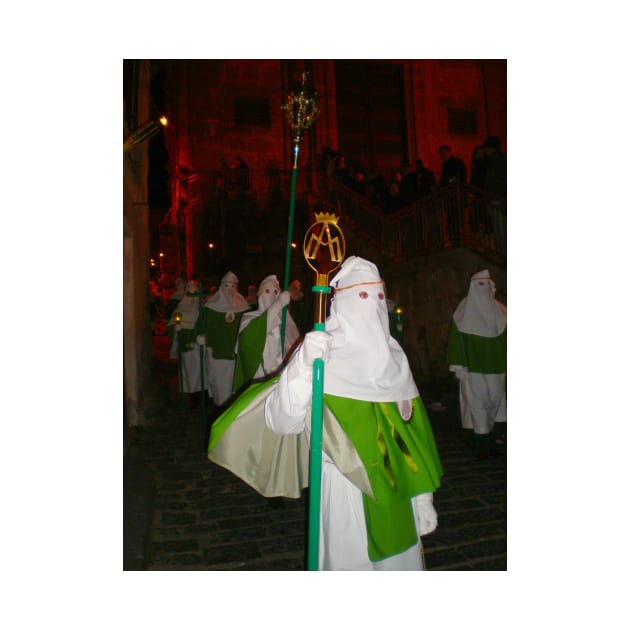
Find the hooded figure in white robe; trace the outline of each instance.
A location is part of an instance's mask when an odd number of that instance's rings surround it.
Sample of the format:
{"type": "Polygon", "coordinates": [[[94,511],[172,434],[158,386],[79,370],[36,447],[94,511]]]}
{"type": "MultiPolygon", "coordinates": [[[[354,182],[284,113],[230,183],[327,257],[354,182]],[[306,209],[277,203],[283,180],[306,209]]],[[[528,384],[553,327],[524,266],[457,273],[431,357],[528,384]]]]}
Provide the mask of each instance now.
{"type": "Polygon", "coordinates": [[[473,429],[481,454],[487,454],[490,433],[497,422],[506,422],[506,385],[507,351],[506,307],[495,298],[496,287],[487,270],[482,270],[471,277],[468,294],[458,305],[453,315],[448,339],[447,358],[450,371],[454,372],[460,384],[460,405],[463,429],[473,429]]]}
{"type": "Polygon", "coordinates": [[[223,406],[232,395],[232,387],[234,374],[235,354],[235,348],[242,314],[250,309],[248,302],[238,291],[238,277],[229,270],[223,277],[217,292],[205,303],[204,320],[204,325],[206,349],[206,371],[209,395],[217,406],[223,406]]]}
{"type": "Polygon", "coordinates": [[[353,255],[345,261],[330,284],[335,290],[325,330],[307,333],[303,343],[280,376],[277,386],[265,401],[266,426],[275,433],[287,436],[304,434],[310,440],[310,424],[313,360],[324,359],[324,387],[325,417],[322,465],[319,570],[423,570],[421,537],[437,527],[437,516],[432,504],[432,493],[439,486],[442,470],[430,426],[404,351],[390,333],[384,283],[375,264],[353,255]]]}
{"type": "Polygon", "coordinates": [[[170,357],[174,359],[178,358],[181,351],[181,370],[182,382],[180,383],[181,391],[187,393],[201,392],[201,374],[200,351],[197,341],[198,332],[197,325],[199,314],[199,298],[195,295],[199,290],[198,284],[194,281],[189,281],[186,286],[186,293],[176,306],[167,325],[167,332],[171,341],[170,352],[170,357]],[[177,322],[176,317],[179,313],[181,321],[177,322]]]}
{"type": "Polygon", "coordinates": [[[286,313],[286,324],[284,340],[284,352],[281,343],[281,332],[282,312],[292,299],[299,299],[299,292],[292,286],[289,291],[281,291],[277,275],[269,275],[260,283],[257,294],[258,298],[257,308],[242,315],[236,348],[237,356],[234,375],[233,391],[237,391],[247,382],[273,375],[282,365],[284,358],[290,356],[300,338],[300,333],[288,309],[286,313]]]}

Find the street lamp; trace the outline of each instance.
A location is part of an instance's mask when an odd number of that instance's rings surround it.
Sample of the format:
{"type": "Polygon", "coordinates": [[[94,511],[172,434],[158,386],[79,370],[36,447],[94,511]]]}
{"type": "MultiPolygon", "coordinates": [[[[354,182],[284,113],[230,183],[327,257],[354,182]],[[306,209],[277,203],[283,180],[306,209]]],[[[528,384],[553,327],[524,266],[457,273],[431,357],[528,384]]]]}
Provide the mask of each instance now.
{"type": "Polygon", "coordinates": [[[145,123],[125,138],[123,144],[123,151],[125,152],[137,146],[159,133],[161,127],[166,127],[168,123],[166,116],[162,115],[159,120],[159,122],[152,120],[145,123]]]}

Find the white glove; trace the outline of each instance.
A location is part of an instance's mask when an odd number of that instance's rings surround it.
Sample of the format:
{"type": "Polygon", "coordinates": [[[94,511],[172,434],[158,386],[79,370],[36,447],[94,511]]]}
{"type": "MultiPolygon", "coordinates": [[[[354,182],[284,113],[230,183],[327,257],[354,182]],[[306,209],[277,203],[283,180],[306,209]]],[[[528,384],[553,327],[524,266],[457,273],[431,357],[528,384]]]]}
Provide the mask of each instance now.
{"type": "Polygon", "coordinates": [[[307,369],[312,369],[314,361],[319,358],[325,362],[328,360],[332,338],[330,334],[323,331],[311,331],[305,335],[304,340],[297,353],[296,361],[298,362],[302,370],[307,369]]]}
{"type": "Polygon", "coordinates": [[[197,345],[204,346],[206,345],[206,340],[205,335],[198,335],[196,338],[197,345]]]}
{"type": "Polygon", "coordinates": [[[267,310],[267,331],[268,333],[276,327],[281,320],[282,309],[290,303],[290,296],[288,291],[283,291],[269,307],[267,310]]]}
{"type": "Polygon", "coordinates": [[[277,303],[281,303],[282,307],[286,306],[290,303],[291,299],[289,291],[284,291],[279,294],[279,295],[277,299],[277,303]]]}
{"type": "Polygon", "coordinates": [[[432,493],[426,493],[412,497],[412,505],[414,509],[414,514],[416,522],[416,528],[419,536],[423,536],[432,532],[436,529],[438,522],[437,514],[433,506],[433,497],[432,493]]]}
{"type": "Polygon", "coordinates": [[[450,371],[454,372],[455,375],[457,379],[461,381],[466,379],[467,373],[467,368],[464,367],[459,365],[454,365],[449,367],[450,371]]]}
{"type": "Polygon", "coordinates": [[[402,418],[405,422],[409,422],[413,414],[413,408],[410,400],[405,400],[399,401],[397,403],[398,410],[402,418]]]}

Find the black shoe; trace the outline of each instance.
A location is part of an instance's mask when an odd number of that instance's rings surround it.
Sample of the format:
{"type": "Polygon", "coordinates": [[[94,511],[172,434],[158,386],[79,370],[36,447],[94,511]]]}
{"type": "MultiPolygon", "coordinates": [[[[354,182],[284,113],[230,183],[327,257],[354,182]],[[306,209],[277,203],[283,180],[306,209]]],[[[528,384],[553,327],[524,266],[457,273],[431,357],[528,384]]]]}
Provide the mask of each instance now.
{"type": "Polygon", "coordinates": [[[189,396],[188,405],[190,409],[197,409],[199,405],[200,399],[200,392],[193,392],[195,393],[190,393],[189,396]]]}
{"type": "Polygon", "coordinates": [[[491,442],[489,434],[478,434],[474,433],[474,442],[476,454],[478,459],[486,459],[490,457],[491,449],[491,442]]]}

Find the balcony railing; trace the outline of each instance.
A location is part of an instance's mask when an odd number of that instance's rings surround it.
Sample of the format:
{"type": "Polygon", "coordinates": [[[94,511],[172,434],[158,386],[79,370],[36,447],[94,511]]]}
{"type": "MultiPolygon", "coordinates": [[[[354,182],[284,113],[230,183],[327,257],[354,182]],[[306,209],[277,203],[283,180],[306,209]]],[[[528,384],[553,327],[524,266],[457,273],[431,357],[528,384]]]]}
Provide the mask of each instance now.
{"type": "Polygon", "coordinates": [[[325,175],[320,175],[320,194],[327,204],[334,208],[347,220],[343,223],[356,231],[393,262],[397,262],[455,246],[464,246],[491,258],[499,264],[506,264],[506,199],[466,184],[458,184],[443,188],[395,212],[387,214],[379,207],[371,204],[365,196],[358,194],[340,182],[325,175]]]}
{"type": "MultiPolygon", "coordinates": [[[[344,224],[393,263],[452,247],[461,246],[474,250],[504,265],[506,261],[506,199],[466,184],[455,184],[442,188],[393,213],[386,214],[381,207],[372,204],[366,196],[357,193],[337,180],[319,171],[297,178],[297,196],[305,194],[311,181],[322,203],[344,218],[344,224]]],[[[260,210],[266,208],[271,200],[289,200],[291,171],[287,169],[272,169],[240,171],[236,168],[225,171],[199,172],[188,177],[188,205],[202,210],[223,201],[236,200],[242,195],[255,199],[260,210]]]]}
{"type": "Polygon", "coordinates": [[[399,260],[426,253],[455,246],[463,246],[493,258],[504,265],[506,261],[506,199],[466,184],[456,184],[442,189],[392,214],[387,216],[390,231],[387,246],[388,255],[395,260],[399,260]]]}

